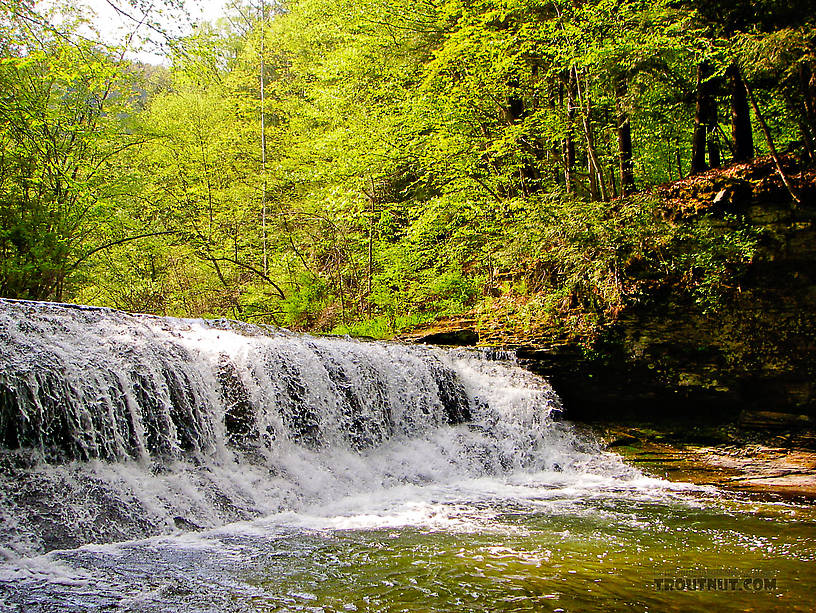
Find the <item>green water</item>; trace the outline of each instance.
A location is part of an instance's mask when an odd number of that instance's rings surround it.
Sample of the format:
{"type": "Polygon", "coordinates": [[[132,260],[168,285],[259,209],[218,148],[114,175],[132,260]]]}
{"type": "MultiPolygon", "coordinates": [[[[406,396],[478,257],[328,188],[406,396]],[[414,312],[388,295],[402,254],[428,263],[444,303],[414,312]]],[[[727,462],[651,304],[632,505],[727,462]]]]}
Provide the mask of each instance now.
{"type": "Polygon", "coordinates": [[[266,593],[254,601],[252,608],[258,611],[581,611],[593,610],[672,611],[806,611],[816,610],[816,514],[812,507],[730,500],[689,504],[608,500],[575,505],[565,514],[551,514],[523,508],[496,513],[488,530],[467,531],[412,528],[344,531],[296,537],[254,580],[266,593]]]}
{"type": "Polygon", "coordinates": [[[33,613],[96,612],[171,613],[371,612],[630,611],[811,611],[816,609],[816,507],[785,502],[762,502],[710,489],[677,486],[647,478],[605,481],[576,474],[561,481],[512,483],[505,480],[476,480],[453,487],[406,487],[297,512],[289,512],[201,533],[183,533],[124,543],[86,547],[0,565],[0,611],[33,613]]]}

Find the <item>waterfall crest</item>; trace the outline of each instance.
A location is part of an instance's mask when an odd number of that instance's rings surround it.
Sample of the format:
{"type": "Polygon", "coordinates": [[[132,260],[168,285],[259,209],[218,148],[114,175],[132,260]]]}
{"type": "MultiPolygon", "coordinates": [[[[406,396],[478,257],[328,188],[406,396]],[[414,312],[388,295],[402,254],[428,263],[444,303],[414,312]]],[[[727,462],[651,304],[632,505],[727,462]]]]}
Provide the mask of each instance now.
{"type": "Polygon", "coordinates": [[[550,417],[559,402],[548,382],[517,367],[511,360],[478,352],[299,335],[282,330],[224,320],[206,321],[134,315],[108,309],[0,300],[0,490],[1,542],[11,543],[6,555],[129,538],[179,529],[211,526],[338,499],[354,493],[530,470],[570,470],[598,459],[598,449],[550,417]]]}
{"type": "Polygon", "coordinates": [[[0,440],[8,448],[36,448],[46,459],[148,459],[155,456],[179,457],[185,454],[220,456],[230,446],[260,445],[270,447],[284,440],[313,448],[344,445],[358,450],[374,446],[395,435],[407,435],[444,424],[460,423],[470,418],[469,400],[455,373],[432,351],[423,348],[293,335],[285,331],[224,320],[207,321],[138,316],[110,310],[3,301],[0,307],[0,440]]]}

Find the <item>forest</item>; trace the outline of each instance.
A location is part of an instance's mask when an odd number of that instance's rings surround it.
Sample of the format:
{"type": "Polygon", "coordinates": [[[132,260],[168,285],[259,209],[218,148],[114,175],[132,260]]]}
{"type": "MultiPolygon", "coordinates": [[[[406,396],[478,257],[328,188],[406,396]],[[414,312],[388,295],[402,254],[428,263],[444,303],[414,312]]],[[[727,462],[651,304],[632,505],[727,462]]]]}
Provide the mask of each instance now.
{"type": "Polygon", "coordinates": [[[816,14],[810,1],[782,0],[286,0],[280,3],[236,0],[217,21],[199,23],[190,35],[165,39],[166,65],[149,65],[131,59],[129,37],[115,45],[87,32],[88,11],[73,4],[45,9],[29,0],[0,0],[0,295],[12,298],[74,302],[163,315],[230,318],[316,332],[386,337],[441,318],[470,318],[487,327],[508,321],[543,334],[590,338],[626,305],[648,299],[654,283],[672,283],[702,305],[715,305],[751,259],[761,237],[734,217],[726,230],[706,213],[678,218],[661,196],[660,186],[712,169],[761,159],[782,179],[794,207],[801,199],[792,175],[816,162],[816,14]]]}

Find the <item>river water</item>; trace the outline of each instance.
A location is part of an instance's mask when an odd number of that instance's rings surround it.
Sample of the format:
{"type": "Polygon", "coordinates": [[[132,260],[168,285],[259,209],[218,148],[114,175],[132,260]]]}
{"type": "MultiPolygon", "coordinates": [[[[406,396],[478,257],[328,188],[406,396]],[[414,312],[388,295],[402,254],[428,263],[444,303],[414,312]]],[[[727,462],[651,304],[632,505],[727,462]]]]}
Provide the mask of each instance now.
{"type": "Polygon", "coordinates": [[[0,300],[0,556],[0,611],[213,611],[810,611],[816,602],[816,513],[811,505],[756,500],[706,487],[666,481],[633,469],[577,427],[558,419],[558,397],[546,382],[517,367],[509,355],[306,337],[237,323],[140,317],[104,310],[0,300]]]}

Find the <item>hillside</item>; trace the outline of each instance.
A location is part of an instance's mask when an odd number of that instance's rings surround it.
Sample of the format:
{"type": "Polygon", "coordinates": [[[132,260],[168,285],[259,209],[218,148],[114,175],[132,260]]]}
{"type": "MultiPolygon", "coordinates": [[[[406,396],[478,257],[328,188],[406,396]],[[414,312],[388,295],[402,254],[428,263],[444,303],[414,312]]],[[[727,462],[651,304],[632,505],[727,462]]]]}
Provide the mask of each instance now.
{"type": "Polygon", "coordinates": [[[794,420],[798,414],[816,415],[816,343],[816,172],[788,160],[786,169],[800,195],[801,205],[795,206],[769,159],[711,171],[658,187],[653,194],[661,200],[656,210],[674,235],[685,239],[666,242],[667,247],[651,259],[633,259],[619,269],[621,287],[629,288],[619,307],[602,319],[572,299],[559,315],[568,322],[598,321],[594,328],[554,326],[549,312],[532,310],[528,325],[513,315],[541,299],[534,294],[523,296],[509,292],[492,300],[486,299],[462,320],[441,321],[406,337],[422,341],[451,342],[468,337],[477,344],[515,347],[530,367],[551,377],[573,416],[598,418],[647,417],[667,411],[679,417],[703,416],[723,421],[748,420],[794,420]],[[689,266],[683,275],[658,276],[659,268],[686,261],[693,246],[685,238],[699,233],[699,227],[707,227],[713,234],[709,252],[697,251],[701,266],[689,266]],[[719,252],[719,261],[708,259],[718,255],[711,245],[728,246],[741,237],[749,237],[745,251],[719,252]],[[756,411],[788,414],[788,416],[755,415],[756,411]]]}

